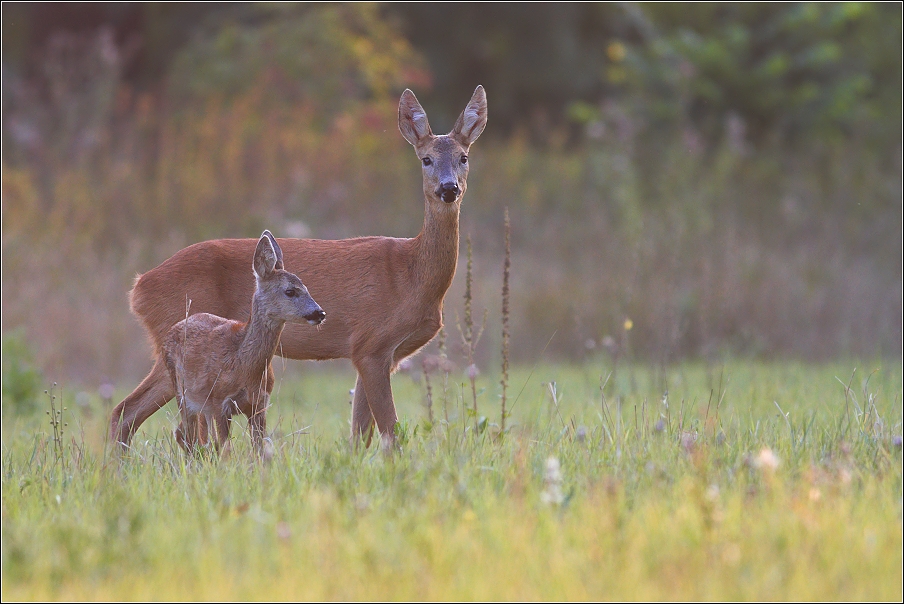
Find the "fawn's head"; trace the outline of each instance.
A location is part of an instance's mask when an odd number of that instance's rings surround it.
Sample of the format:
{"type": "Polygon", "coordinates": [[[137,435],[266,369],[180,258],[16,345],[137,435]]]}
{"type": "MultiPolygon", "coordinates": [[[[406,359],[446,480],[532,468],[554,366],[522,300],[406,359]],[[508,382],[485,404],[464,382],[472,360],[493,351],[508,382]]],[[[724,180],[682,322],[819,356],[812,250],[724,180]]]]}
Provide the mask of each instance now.
{"type": "Polygon", "coordinates": [[[468,154],[470,146],[481,134],[487,123],[487,104],[485,91],[482,86],[478,86],[468,104],[457,120],[449,135],[433,135],[426,114],[413,93],[407,89],[402,94],[399,106],[399,128],[404,138],[414,147],[423,167],[423,186],[427,200],[441,205],[458,206],[467,186],[468,164],[468,154]]]}
{"type": "Polygon", "coordinates": [[[319,325],[324,319],[326,314],[310,295],[306,287],[296,275],[284,269],[282,250],[270,232],[265,229],[258,243],[253,257],[253,269],[256,281],[256,287],[254,296],[257,303],[257,312],[261,312],[271,320],[300,322],[304,320],[313,325],[319,325]]]}

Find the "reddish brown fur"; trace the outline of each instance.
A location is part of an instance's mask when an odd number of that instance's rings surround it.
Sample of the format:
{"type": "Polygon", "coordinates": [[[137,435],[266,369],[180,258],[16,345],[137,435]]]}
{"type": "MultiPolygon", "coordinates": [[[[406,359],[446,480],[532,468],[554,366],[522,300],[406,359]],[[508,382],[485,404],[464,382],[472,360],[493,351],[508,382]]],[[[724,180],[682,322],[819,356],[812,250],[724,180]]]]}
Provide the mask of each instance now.
{"type": "MultiPolygon", "coordinates": [[[[414,146],[419,158],[431,157],[431,164],[424,167],[425,219],[421,233],[414,238],[366,237],[342,240],[280,239],[286,269],[297,274],[330,318],[318,328],[295,324],[286,325],[277,353],[289,358],[321,360],[350,357],[358,372],[353,407],[352,437],[369,440],[374,419],[387,444],[392,443],[397,419],[389,378],[399,361],[417,351],[440,330],[443,298],[454,277],[458,257],[460,201],[466,189],[467,165],[461,160],[486,123],[486,96],[479,86],[449,136],[434,136],[414,95],[407,89],[400,100],[399,123],[403,136],[414,146]],[[454,181],[459,190],[452,202],[443,201],[439,186],[454,181]]],[[[254,279],[246,267],[257,241],[252,239],[221,239],[191,245],[139,278],[131,294],[131,308],[145,326],[159,359],[162,339],[172,325],[184,318],[186,298],[191,300],[191,313],[205,312],[240,321],[248,321],[248,302],[254,290],[254,279]]],[[[158,362],[146,379],[114,411],[110,427],[114,441],[127,444],[139,425],[175,395],[158,362]]]]}
{"type": "Polygon", "coordinates": [[[176,440],[187,452],[206,442],[209,419],[218,451],[227,443],[232,415],[241,411],[248,419],[253,443],[259,454],[269,459],[269,446],[265,446],[266,432],[265,416],[274,382],[271,361],[286,322],[308,321],[313,324],[321,323],[324,314],[297,276],[283,269],[283,254],[269,231],[265,231],[252,254],[256,286],[253,293],[250,322],[244,323],[207,313],[196,313],[177,323],[168,331],[161,344],[161,358],[168,371],[179,405],[182,422],[175,432],[176,440]]]}

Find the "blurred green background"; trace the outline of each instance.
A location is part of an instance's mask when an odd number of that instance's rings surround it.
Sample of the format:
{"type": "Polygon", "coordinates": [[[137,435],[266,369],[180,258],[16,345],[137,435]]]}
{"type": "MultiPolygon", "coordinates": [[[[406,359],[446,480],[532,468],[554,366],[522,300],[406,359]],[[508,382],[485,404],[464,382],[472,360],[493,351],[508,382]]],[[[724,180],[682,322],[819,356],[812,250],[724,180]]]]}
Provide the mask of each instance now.
{"type": "MultiPolygon", "coordinates": [[[[729,356],[818,360],[902,354],[902,11],[900,3],[766,4],[105,4],[2,4],[2,311],[5,391],[23,387],[44,376],[87,384],[132,384],[148,370],[150,350],[127,307],[132,279],[192,242],[214,237],[258,236],[264,227],[278,235],[335,238],[363,235],[415,236],[424,220],[419,162],[397,131],[397,101],[404,87],[415,90],[436,132],[447,132],[477,84],[486,86],[489,126],[472,151],[472,170],[462,213],[462,232],[474,245],[475,307],[488,309],[488,328],[477,352],[482,364],[498,359],[504,207],[512,218],[512,354],[516,362],[571,361],[605,355],[664,365],[689,358],[713,361],[729,356]]],[[[463,262],[445,304],[454,358],[464,279],[463,262]]]]}

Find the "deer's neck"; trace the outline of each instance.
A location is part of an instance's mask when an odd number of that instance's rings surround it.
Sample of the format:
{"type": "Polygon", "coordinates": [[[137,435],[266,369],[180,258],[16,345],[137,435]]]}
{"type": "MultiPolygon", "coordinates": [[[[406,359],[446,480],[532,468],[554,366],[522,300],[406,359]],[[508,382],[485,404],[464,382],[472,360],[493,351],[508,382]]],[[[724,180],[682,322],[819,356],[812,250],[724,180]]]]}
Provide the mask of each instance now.
{"type": "Polygon", "coordinates": [[[271,319],[261,312],[256,295],[252,301],[251,317],[246,327],[246,332],[239,349],[238,356],[243,367],[247,367],[251,371],[256,373],[263,370],[274,356],[285,321],[271,319]]]}
{"type": "Polygon", "coordinates": [[[425,199],[425,219],[422,231],[414,240],[415,252],[414,269],[418,286],[421,291],[423,299],[431,301],[441,300],[450,286],[456,270],[459,246],[459,211],[457,207],[436,207],[425,199]]]}

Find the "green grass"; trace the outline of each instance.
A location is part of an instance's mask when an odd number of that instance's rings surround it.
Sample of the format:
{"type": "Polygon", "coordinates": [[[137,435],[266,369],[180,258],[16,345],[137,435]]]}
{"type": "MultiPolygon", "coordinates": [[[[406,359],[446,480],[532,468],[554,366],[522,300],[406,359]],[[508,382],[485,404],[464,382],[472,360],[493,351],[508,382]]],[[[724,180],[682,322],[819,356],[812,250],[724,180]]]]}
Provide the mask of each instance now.
{"type": "Polygon", "coordinates": [[[277,455],[268,467],[252,461],[249,438],[239,421],[230,458],[188,462],[173,441],[176,407],[167,407],[140,429],[132,455],[120,463],[104,447],[108,411],[98,399],[64,391],[64,438],[56,445],[47,416],[4,419],[2,471],[2,595],[4,599],[668,599],[902,599],[902,362],[855,366],[733,362],[723,366],[683,365],[663,372],[623,365],[614,375],[600,363],[515,369],[509,390],[514,406],[509,433],[498,436],[498,378],[485,374],[478,379],[480,413],[490,418],[475,437],[467,378],[451,374],[445,412],[440,377],[433,375],[435,425],[426,423],[423,382],[405,374],[394,377],[403,451],[388,460],[376,448],[355,452],[347,445],[349,393],[355,378],[345,365],[293,364],[281,375],[269,417],[277,455]],[[559,461],[558,477],[548,466],[550,457],[559,461]]]}

